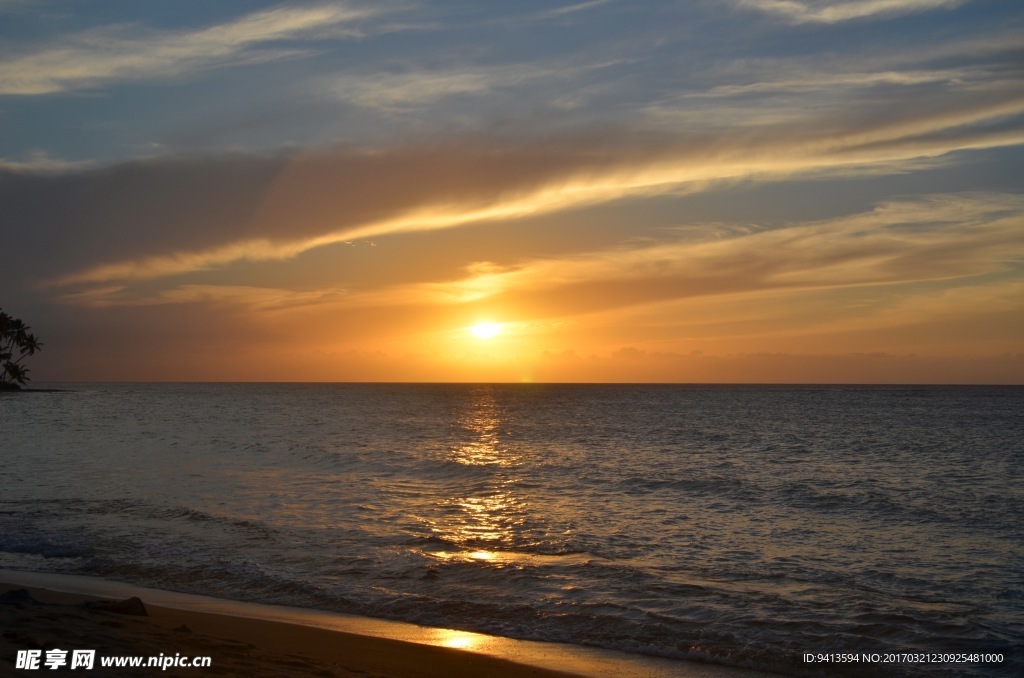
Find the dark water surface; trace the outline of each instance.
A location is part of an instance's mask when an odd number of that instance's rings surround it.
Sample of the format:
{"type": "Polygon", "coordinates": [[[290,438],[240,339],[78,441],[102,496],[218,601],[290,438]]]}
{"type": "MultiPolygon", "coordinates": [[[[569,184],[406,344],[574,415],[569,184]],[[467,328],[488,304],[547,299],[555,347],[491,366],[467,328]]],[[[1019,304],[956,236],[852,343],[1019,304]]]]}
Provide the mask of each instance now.
{"type": "Polygon", "coordinates": [[[155,587],[249,601],[289,604],[525,638],[560,641],[805,675],[1024,675],[1024,387],[625,386],[621,385],[90,384],[57,386],[69,392],[0,395],[0,568],[93,575],[155,587]],[[807,653],[1002,653],[1003,663],[806,665],[807,653]]]}

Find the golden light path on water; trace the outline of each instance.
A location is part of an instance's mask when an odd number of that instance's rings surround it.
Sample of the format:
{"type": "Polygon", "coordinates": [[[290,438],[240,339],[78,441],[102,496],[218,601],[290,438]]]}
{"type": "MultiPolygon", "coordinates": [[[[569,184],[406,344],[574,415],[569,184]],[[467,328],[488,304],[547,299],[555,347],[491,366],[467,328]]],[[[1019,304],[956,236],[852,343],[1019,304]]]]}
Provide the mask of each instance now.
{"type": "MultiPolygon", "coordinates": [[[[520,480],[516,470],[522,461],[516,448],[507,444],[503,408],[490,387],[482,386],[473,391],[471,402],[456,416],[456,426],[463,429],[457,437],[460,443],[451,445],[446,453],[446,460],[467,466],[487,467],[494,472],[479,484],[468,483],[464,491],[437,502],[438,518],[426,521],[434,536],[458,548],[423,552],[441,561],[471,563],[494,568],[551,563],[583,562],[590,557],[585,554],[544,555],[522,552],[515,547],[524,538],[523,529],[529,521],[530,509],[528,501],[515,489],[520,480]]],[[[648,675],[654,678],[688,675],[677,662],[628,656],[617,652],[547,643],[513,642],[514,652],[504,655],[515,661],[534,663],[529,653],[535,648],[541,652],[558,651],[557,661],[543,666],[571,671],[586,676],[618,677],[648,675]]],[[[430,644],[493,655],[505,653],[504,644],[510,641],[495,636],[452,629],[431,629],[430,644]]]]}
{"type": "MultiPolygon", "coordinates": [[[[463,547],[456,551],[431,551],[429,555],[444,560],[460,560],[501,565],[531,556],[509,552],[516,541],[516,530],[526,522],[528,507],[513,489],[518,480],[514,473],[517,461],[516,454],[503,441],[501,408],[490,389],[482,387],[473,393],[473,400],[465,410],[459,414],[456,425],[469,434],[467,441],[451,447],[447,453],[448,460],[462,465],[494,467],[495,472],[483,484],[469,484],[465,493],[442,500],[438,507],[441,518],[431,521],[429,526],[434,535],[446,543],[463,547]]],[[[467,436],[459,436],[464,442],[467,436]]]]}

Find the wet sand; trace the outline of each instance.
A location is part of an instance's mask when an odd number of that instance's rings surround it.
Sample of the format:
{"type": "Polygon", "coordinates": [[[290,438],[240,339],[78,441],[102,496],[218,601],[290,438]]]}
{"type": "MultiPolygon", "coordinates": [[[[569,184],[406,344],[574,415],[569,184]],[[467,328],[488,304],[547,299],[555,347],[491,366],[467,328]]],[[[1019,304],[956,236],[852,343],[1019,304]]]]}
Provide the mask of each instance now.
{"type": "MultiPolygon", "coordinates": [[[[96,649],[95,669],[82,672],[90,675],[145,676],[246,676],[250,677],[349,676],[477,676],[553,678],[573,675],[518,664],[475,653],[264,620],[235,617],[145,605],[148,616],[142,617],[90,609],[81,606],[87,597],[32,588],[28,592],[37,602],[0,604],[0,675],[14,675],[17,650],[33,649],[96,649]],[[210,657],[210,668],[101,668],[100,658],[110,656],[174,657],[179,654],[185,657],[210,657]]],[[[4,584],[2,590],[15,588],[4,584]]]]}
{"type": "Polygon", "coordinates": [[[707,678],[747,678],[765,674],[687,662],[650,659],[566,645],[520,641],[477,634],[291,608],[247,604],[141,588],[89,578],[5,571],[0,573],[0,594],[9,600],[0,604],[0,676],[33,674],[15,669],[17,650],[43,650],[61,649],[70,650],[96,650],[95,669],[71,671],[68,665],[60,668],[62,672],[96,676],[235,676],[253,678],[316,676],[407,677],[475,676],[553,678],[572,676],[633,676],[707,678]],[[121,656],[161,657],[210,657],[209,668],[102,668],[102,657],[121,656]],[[87,607],[98,601],[112,602],[128,598],[127,594],[140,594],[146,617],[87,607]],[[112,596],[84,594],[85,589],[112,596]]]}

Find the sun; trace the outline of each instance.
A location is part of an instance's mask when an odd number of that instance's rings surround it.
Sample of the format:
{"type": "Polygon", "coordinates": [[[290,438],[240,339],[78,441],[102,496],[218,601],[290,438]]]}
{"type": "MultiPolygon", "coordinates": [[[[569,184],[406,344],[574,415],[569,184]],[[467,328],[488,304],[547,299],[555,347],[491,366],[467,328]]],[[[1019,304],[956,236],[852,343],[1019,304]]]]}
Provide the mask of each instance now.
{"type": "Polygon", "coordinates": [[[502,332],[503,326],[499,323],[486,322],[482,323],[479,323],[469,328],[470,333],[476,338],[484,340],[494,338],[502,332]]]}

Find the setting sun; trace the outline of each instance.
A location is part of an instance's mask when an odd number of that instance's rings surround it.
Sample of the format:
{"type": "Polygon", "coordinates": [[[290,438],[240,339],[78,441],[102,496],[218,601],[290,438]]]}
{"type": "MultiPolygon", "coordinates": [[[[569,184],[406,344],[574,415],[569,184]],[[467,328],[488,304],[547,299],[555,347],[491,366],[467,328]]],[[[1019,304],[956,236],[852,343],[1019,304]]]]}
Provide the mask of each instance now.
{"type": "Polygon", "coordinates": [[[495,337],[501,333],[503,328],[502,324],[486,322],[484,323],[480,323],[469,328],[470,333],[475,337],[479,339],[490,339],[495,337]]]}

